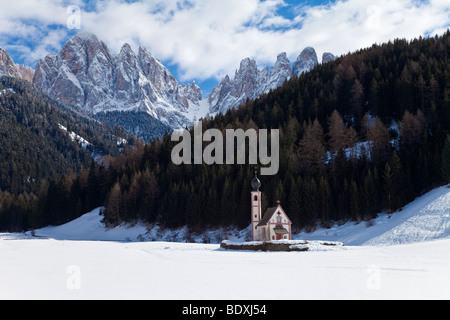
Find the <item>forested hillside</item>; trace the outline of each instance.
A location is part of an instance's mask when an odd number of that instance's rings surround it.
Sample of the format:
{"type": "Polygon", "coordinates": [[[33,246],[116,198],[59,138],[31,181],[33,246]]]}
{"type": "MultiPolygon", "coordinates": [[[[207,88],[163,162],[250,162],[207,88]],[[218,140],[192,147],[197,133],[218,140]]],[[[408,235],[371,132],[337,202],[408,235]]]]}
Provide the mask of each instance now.
{"type": "MultiPolygon", "coordinates": [[[[14,78],[2,77],[0,81],[0,192],[0,226],[14,220],[14,207],[20,207],[20,211],[27,211],[30,200],[43,189],[47,189],[49,181],[59,179],[61,175],[70,173],[77,174],[84,168],[89,168],[92,157],[108,155],[118,155],[121,148],[128,137],[123,129],[111,128],[96,121],[52,100],[28,82],[14,78]]],[[[18,220],[27,221],[27,217],[18,220]]],[[[21,225],[15,221],[13,225],[21,225]]]]}
{"type": "Polygon", "coordinates": [[[172,128],[143,111],[111,111],[109,112],[101,112],[94,115],[94,119],[111,126],[123,127],[127,132],[134,135],[139,139],[147,142],[162,138],[165,134],[173,132],[172,128]]]}
{"type": "MultiPolygon", "coordinates": [[[[450,32],[444,36],[410,41],[399,39],[383,45],[376,45],[339,58],[335,61],[320,65],[307,74],[293,78],[280,88],[225,114],[203,121],[204,129],[253,128],[280,129],[280,170],[278,175],[261,177],[265,208],[274,205],[278,199],[297,228],[313,229],[319,221],[324,227],[333,221],[368,220],[383,211],[392,213],[428,190],[449,181],[450,163],[450,62],[450,32]]],[[[168,135],[161,141],[155,141],[145,146],[139,145],[114,158],[109,158],[105,167],[93,163],[90,170],[54,184],[38,200],[40,211],[31,227],[55,221],[48,218],[64,214],[63,206],[83,209],[71,215],[81,214],[94,205],[104,204],[105,221],[111,225],[138,219],[151,223],[157,222],[169,227],[189,226],[192,230],[201,231],[208,227],[227,226],[247,227],[250,221],[250,184],[253,174],[253,165],[174,165],[171,161],[171,151],[175,144],[168,135]],[[97,199],[95,203],[86,204],[87,199],[97,199]]]]}

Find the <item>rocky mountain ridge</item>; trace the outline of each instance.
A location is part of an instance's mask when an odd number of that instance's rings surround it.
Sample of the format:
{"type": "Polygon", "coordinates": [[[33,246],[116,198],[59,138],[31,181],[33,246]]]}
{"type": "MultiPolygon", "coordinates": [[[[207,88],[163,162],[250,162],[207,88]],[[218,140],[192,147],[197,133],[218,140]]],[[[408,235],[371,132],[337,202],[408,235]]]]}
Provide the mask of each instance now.
{"type": "MultiPolygon", "coordinates": [[[[315,49],[311,47],[307,47],[301,53],[291,67],[291,63],[288,58],[285,52],[278,54],[276,64],[269,70],[267,66],[263,69],[259,69],[255,60],[248,58],[241,61],[240,68],[236,72],[233,80],[227,75],[211,92],[207,99],[210,106],[210,114],[224,113],[229,109],[237,107],[248,99],[254,99],[261,95],[279,87],[293,76],[298,76],[311,70],[319,63],[315,49]]],[[[323,54],[322,64],[337,59],[333,54],[327,52],[323,54]]]]}
{"type": "Polygon", "coordinates": [[[8,76],[12,77],[17,78],[31,82],[33,81],[34,74],[34,70],[28,66],[16,64],[8,53],[4,49],[0,48],[0,76],[8,76]]]}
{"type": "Polygon", "coordinates": [[[85,33],[79,33],[70,39],[58,54],[51,54],[41,60],[37,64],[33,83],[43,89],[55,98],[66,103],[92,113],[115,111],[144,111],[159,120],[174,127],[182,127],[192,123],[188,116],[192,108],[198,107],[202,97],[200,88],[194,83],[187,85],[180,84],[163,64],[155,58],[142,46],[136,55],[128,44],[124,44],[118,56],[113,56],[106,45],[93,34],[85,33]]]}

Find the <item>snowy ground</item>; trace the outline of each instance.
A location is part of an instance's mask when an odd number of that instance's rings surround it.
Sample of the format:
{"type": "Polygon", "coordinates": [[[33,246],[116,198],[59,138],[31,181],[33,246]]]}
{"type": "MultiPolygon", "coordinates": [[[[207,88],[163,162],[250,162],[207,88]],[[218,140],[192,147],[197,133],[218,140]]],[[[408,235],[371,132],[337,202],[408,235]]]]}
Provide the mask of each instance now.
{"type": "MultiPolygon", "coordinates": [[[[111,230],[104,230],[97,210],[65,226],[47,228],[36,231],[36,235],[47,239],[16,234],[0,234],[0,299],[200,299],[234,300],[321,299],[450,299],[450,188],[438,188],[420,198],[392,216],[380,216],[370,228],[364,222],[357,225],[351,223],[325,230],[320,229],[313,233],[295,235],[296,239],[339,241],[346,245],[329,251],[295,252],[241,252],[221,250],[217,244],[199,244],[167,242],[139,242],[157,234],[146,234],[147,230],[142,226],[122,227],[111,230]]],[[[184,230],[180,230],[178,236],[182,236],[184,230]]]]}
{"type": "Polygon", "coordinates": [[[312,233],[303,233],[295,235],[295,239],[339,241],[348,246],[359,246],[363,245],[378,246],[383,246],[399,244],[407,244],[442,239],[450,239],[450,188],[442,187],[434,190],[417,199],[409,205],[405,206],[401,212],[397,212],[391,215],[383,214],[369,223],[373,225],[369,227],[365,221],[358,224],[351,222],[341,226],[336,225],[329,229],[319,229],[312,233]]]}

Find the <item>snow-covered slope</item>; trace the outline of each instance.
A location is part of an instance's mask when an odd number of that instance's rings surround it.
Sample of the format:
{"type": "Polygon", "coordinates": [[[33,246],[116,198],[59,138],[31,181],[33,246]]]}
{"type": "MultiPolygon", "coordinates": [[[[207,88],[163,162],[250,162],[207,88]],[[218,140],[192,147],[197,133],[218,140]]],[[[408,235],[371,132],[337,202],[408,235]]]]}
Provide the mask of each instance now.
{"type": "Polygon", "coordinates": [[[147,226],[141,223],[137,223],[132,225],[124,224],[114,228],[106,228],[102,221],[101,208],[97,208],[81,217],[61,226],[51,226],[23,234],[0,234],[0,239],[27,239],[46,238],[58,240],[99,241],[130,241],[134,242],[149,241],[189,242],[204,243],[204,242],[219,243],[224,240],[224,237],[241,240],[245,239],[249,230],[233,231],[225,231],[224,229],[214,230],[196,235],[190,234],[187,227],[175,230],[164,229],[157,225],[147,226]]]}
{"type": "Polygon", "coordinates": [[[405,244],[436,240],[446,239],[450,239],[450,188],[446,187],[442,187],[431,191],[404,207],[402,211],[393,213],[392,215],[384,214],[380,214],[379,217],[367,223],[363,222],[356,224],[352,222],[347,223],[341,226],[336,225],[329,229],[319,229],[312,233],[300,233],[295,236],[296,239],[300,239],[340,241],[347,245],[354,246],[368,245],[375,246],[386,245],[405,244]]]}
{"type": "Polygon", "coordinates": [[[69,240],[114,241],[125,241],[129,240],[138,241],[139,237],[147,232],[147,228],[140,224],[129,226],[126,225],[111,229],[106,228],[102,221],[103,218],[100,214],[100,208],[98,208],[73,221],[61,226],[55,227],[47,227],[36,231],[35,235],[39,237],[46,237],[58,240],[69,240]]]}

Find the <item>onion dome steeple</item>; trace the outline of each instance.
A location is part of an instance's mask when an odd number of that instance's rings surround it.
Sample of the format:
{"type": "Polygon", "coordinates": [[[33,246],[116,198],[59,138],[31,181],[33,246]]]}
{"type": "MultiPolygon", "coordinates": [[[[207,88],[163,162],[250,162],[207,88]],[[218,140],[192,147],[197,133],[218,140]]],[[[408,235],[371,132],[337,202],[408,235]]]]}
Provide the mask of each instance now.
{"type": "Polygon", "coordinates": [[[253,179],[251,184],[254,191],[259,191],[259,189],[261,186],[261,182],[258,178],[257,175],[257,171],[255,168],[255,177],[253,179]]]}

